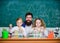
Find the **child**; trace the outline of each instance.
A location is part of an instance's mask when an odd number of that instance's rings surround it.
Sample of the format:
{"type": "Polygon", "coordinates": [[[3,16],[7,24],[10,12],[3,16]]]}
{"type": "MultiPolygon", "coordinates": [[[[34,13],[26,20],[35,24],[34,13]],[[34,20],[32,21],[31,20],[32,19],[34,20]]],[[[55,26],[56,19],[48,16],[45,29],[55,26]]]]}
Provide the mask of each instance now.
{"type": "Polygon", "coordinates": [[[16,35],[14,36],[17,37],[19,36],[16,36],[17,35],[21,34],[20,35],[22,34],[25,38],[26,36],[25,28],[21,26],[23,22],[22,23],[22,18],[17,18],[16,23],[17,26],[13,27],[11,31],[12,34],[16,35]]]}
{"type": "Polygon", "coordinates": [[[32,32],[33,30],[35,34],[41,33],[43,34],[39,34],[41,35],[39,36],[46,37],[48,36],[48,32],[45,28],[45,25],[42,19],[38,18],[36,19],[35,20],[32,27],[33,27],[32,30],[32,32]]]}

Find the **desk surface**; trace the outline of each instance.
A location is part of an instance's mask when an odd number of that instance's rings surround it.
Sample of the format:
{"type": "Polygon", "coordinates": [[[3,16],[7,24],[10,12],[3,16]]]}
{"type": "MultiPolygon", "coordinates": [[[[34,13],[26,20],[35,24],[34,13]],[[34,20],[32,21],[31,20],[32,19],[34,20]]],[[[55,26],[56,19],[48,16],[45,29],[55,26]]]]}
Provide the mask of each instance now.
{"type": "Polygon", "coordinates": [[[0,39],[0,43],[60,43],[60,39],[37,39],[27,38],[23,38],[21,39],[0,39]]]}
{"type": "Polygon", "coordinates": [[[27,38],[15,39],[10,39],[12,38],[6,39],[1,39],[0,37],[0,41],[60,41],[60,39],[45,39],[33,38],[27,38]]]}

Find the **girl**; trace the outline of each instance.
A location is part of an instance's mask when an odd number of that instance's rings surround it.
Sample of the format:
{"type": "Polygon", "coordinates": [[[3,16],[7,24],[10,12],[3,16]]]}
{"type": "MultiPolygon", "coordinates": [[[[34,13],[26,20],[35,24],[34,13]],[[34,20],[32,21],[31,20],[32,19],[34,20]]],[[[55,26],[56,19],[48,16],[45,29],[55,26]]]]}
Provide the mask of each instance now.
{"type": "Polygon", "coordinates": [[[21,26],[23,22],[22,23],[22,18],[17,18],[16,23],[17,26],[16,26],[11,29],[11,33],[15,35],[15,37],[17,37],[22,34],[25,38],[26,36],[25,28],[21,26]]]}
{"type": "Polygon", "coordinates": [[[36,19],[35,20],[32,27],[32,33],[33,31],[35,35],[36,34],[40,33],[40,37],[47,37],[48,36],[48,32],[45,28],[45,25],[42,19],[38,18],[36,19]]]}

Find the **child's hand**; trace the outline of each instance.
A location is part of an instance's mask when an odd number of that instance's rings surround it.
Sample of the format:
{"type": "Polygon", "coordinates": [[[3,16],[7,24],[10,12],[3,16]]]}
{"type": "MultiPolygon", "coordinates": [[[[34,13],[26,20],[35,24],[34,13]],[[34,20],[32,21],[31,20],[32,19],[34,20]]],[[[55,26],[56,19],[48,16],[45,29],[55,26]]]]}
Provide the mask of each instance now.
{"type": "Polygon", "coordinates": [[[40,31],[41,33],[45,31],[43,30],[42,28],[40,31]]]}
{"type": "Polygon", "coordinates": [[[44,32],[45,28],[43,27],[41,27],[40,30],[40,32],[44,32]]]}

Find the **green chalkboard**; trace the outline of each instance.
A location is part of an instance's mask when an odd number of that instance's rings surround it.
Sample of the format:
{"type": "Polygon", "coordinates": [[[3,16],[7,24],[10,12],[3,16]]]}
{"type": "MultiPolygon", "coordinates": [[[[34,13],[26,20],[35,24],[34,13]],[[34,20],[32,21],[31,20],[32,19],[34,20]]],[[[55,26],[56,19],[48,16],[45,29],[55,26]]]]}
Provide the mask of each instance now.
{"type": "Polygon", "coordinates": [[[16,18],[21,17],[22,17],[23,21],[25,20],[25,15],[28,11],[29,12],[33,13],[34,18],[33,16],[33,21],[34,19],[40,17],[38,18],[42,18],[45,22],[47,27],[60,27],[60,1],[58,0],[0,0],[0,27],[5,27],[9,25],[11,23],[14,25],[16,25],[15,20],[16,22],[16,18]]]}

